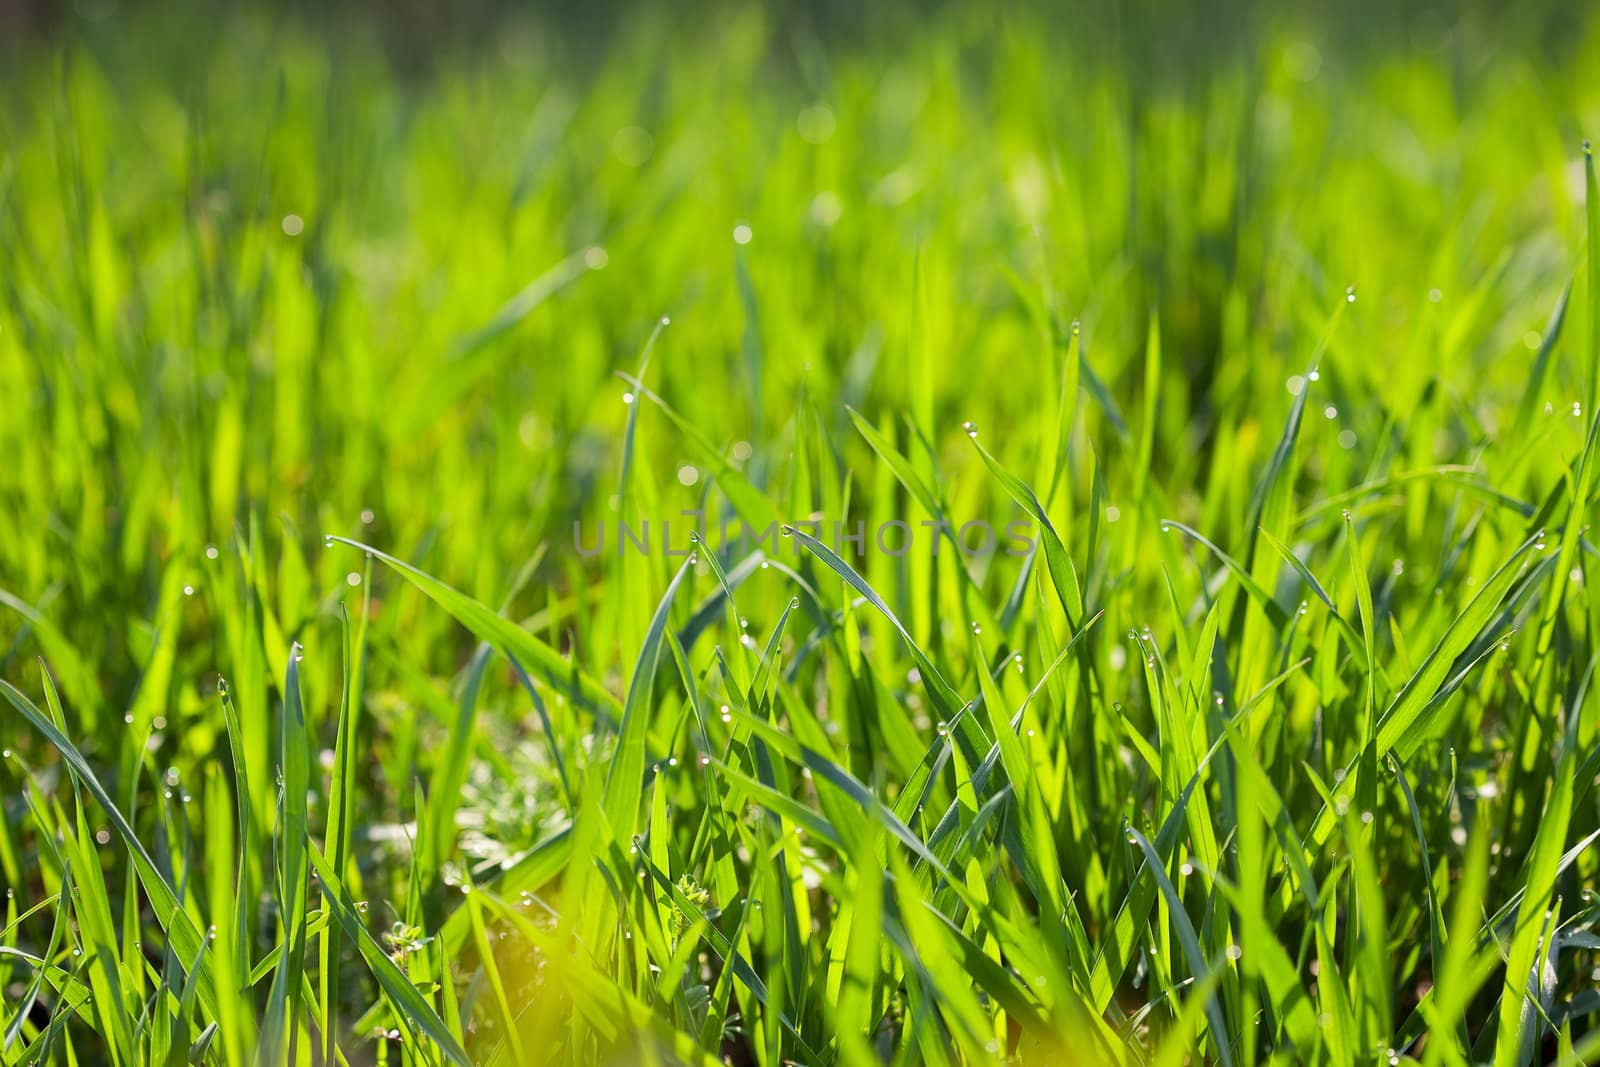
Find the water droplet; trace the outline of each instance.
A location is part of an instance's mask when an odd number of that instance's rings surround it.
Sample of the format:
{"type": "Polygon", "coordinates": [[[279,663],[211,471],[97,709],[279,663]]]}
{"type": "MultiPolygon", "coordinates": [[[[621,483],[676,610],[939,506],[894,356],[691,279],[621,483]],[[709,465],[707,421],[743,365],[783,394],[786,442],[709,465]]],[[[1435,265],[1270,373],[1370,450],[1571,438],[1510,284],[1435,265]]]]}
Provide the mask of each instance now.
{"type": "Polygon", "coordinates": [[[193,597],[195,591],[195,586],[187,584],[183,588],[183,592],[185,596],[193,597]]]}
{"type": "Polygon", "coordinates": [[[205,554],[208,559],[216,560],[219,556],[219,551],[215,545],[207,545],[205,549],[205,554]]]}
{"type": "Polygon", "coordinates": [[[978,435],[978,429],[975,423],[969,420],[962,423],[962,428],[969,438],[975,439],[978,435]]]}
{"type": "Polygon", "coordinates": [[[1313,369],[1308,372],[1307,378],[1312,382],[1320,381],[1320,370],[1313,369]]]}
{"type": "Polygon", "coordinates": [[[346,579],[347,584],[352,587],[356,587],[360,585],[362,580],[362,575],[358,572],[352,571],[347,574],[346,579]]]}
{"type": "Polygon", "coordinates": [[[936,725],[936,731],[939,736],[947,736],[947,724],[943,721],[939,721],[936,725]]]}
{"type": "Polygon", "coordinates": [[[622,395],[622,400],[625,405],[630,405],[634,403],[634,394],[631,392],[624,392],[622,395]]]}
{"type": "Polygon", "coordinates": [[[660,325],[664,327],[671,324],[670,316],[664,315],[660,319],[660,325]]]}
{"type": "Polygon", "coordinates": [[[1346,288],[1346,296],[1347,302],[1351,303],[1355,302],[1356,297],[1354,287],[1352,286],[1346,288]]]}
{"type": "Polygon", "coordinates": [[[733,231],[733,239],[737,245],[748,245],[751,241],[753,237],[753,232],[750,226],[743,223],[736,225],[733,231]]]}
{"type": "Polygon", "coordinates": [[[971,631],[975,636],[981,634],[981,625],[975,621],[971,625],[971,631]]]}

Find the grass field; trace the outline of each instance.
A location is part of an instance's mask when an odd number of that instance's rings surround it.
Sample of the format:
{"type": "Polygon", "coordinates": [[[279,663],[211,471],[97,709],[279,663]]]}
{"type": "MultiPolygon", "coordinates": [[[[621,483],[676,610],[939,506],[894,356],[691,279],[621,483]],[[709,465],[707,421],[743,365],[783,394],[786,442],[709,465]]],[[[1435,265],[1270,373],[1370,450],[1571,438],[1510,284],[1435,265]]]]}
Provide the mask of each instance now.
{"type": "Polygon", "coordinates": [[[0,781],[0,1063],[101,1064],[1430,1064],[1600,1063],[1600,714],[1591,688],[1600,642],[1600,558],[1587,536],[1600,487],[1600,198],[1583,138],[1600,127],[1600,20],[1575,7],[1302,13],[886,7],[821,19],[745,7],[611,12],[575,22],[499,13],[475,29],[395,31],[383,18],[86,5],[0,45],[0,781]]]}

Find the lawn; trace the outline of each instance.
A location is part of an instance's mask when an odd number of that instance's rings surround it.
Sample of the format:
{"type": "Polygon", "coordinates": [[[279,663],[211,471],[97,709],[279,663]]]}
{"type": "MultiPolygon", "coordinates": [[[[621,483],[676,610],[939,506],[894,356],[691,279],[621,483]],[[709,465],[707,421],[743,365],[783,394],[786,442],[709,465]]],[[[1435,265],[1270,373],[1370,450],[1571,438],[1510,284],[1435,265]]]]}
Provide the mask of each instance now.
{"type": "Polygon", "coordinates": [[[1563,4],[1371,8],[910,5],[616,6],[543,13],[480,2],[453,16],[415,6],[0,5],[0,1064],[197,1064],[1436,1065],[1600,1062],[1600,700],[1591,691],[1600,650],[1600,555],[1588,535],[1600,493],[1600,200],[1584,136],[1600,130],[1600,12],[1563,4]]]}

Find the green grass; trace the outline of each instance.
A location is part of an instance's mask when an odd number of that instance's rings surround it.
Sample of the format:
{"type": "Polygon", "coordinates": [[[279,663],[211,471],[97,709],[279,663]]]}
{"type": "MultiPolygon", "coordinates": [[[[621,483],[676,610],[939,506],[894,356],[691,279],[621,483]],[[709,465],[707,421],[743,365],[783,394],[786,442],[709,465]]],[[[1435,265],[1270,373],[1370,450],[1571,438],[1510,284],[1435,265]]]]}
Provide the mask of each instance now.
{"type": "Polygon", "coordinates": [[[1600,199],[1581,138],[1600,125],[1600,20],[1537,4],[1510,14],[1057,12],[883,9],[826,23],[749,8],[614,13],[577,24],[507,18],[399,45],[360,19],[149,9],[11,42],[0,71],[0,871],[0,1063],[531,1063],[1524,1064],[1600,1062],[1600,873],[1593,520],[1600,481],[1600,199]],[[1027,555],[963,553],[960,527],[975,520],[1031,532],[1027,555]],[[651,552],[617,551],[617,523],[650,524],[651,552]],[[910,551],[880,551],[874,530],[909,523],[910,551]]]}

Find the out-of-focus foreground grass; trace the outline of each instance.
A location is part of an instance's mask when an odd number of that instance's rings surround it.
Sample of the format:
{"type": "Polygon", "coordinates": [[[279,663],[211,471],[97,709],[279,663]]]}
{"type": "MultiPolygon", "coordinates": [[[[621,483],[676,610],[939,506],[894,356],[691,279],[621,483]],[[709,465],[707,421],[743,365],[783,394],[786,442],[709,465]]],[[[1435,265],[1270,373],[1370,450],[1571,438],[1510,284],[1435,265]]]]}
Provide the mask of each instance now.
{"type": "Polygon", "coordinates": [[[1600,22],[1565,8],[1311,13],[889,8],[825,18],[730,6],[494,20],[430,38],[350,16],[90,6],[0,47],[0,788],[2,1062],[1183,1063],[1585,1062],[1595,1056],[1596,627],[1594,515],[1600,312],[1588,265],[1599,241],[1582,137],[1600,121],[1600,22]],[[1027,524],[1033,552],[975,551],[937,524],[1027,524]],[[619,522],[648,531],[649,552],[619,547],[619,522]]]}

